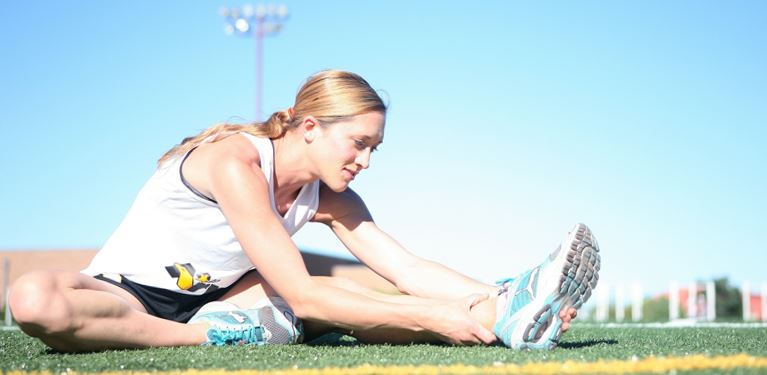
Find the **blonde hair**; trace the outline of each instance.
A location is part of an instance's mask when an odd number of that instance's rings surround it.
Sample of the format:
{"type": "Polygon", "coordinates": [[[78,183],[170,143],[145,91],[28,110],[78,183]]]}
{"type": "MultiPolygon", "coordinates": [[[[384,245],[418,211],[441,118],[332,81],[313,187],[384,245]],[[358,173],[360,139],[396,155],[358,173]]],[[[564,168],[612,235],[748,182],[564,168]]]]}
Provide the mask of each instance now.
{"type": "Polygon", "coordinates": [[[375,90],[360,76],[350,72],[335,70],[326,70],[310,76],[298,91],[293,107],[273,113],[266,121],[243,125],[239,124],[221,123],[214,125],[194,136],[183,139],[181,143],[175,146],[164,154],[158,161],[159,166],[166,161],[186,153],[209,138],[211,143],[241,132],[247,133],[260,137],[275,139],[282,137],[288,130],[298,127],[306,116],[314,116],[319,122],[321,126],[327,126],[361,114],[372,112],[386,113],[386,106],[375,90]]]}

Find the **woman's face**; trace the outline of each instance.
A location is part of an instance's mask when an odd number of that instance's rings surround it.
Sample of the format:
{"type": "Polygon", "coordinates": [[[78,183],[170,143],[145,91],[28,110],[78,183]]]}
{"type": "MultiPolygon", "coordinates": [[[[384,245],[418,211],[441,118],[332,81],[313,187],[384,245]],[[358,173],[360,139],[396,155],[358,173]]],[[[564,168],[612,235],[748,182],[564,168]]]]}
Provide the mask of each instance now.
{"type": "Polygon", "coordinates": [[[371,154],[383,140],[385,121],[385,115],[378,112],[371,112],[358,115],[346,121],[338,122],[325,127],[317,127],[318,133],[315,140],[316,144],[315,152],[320,179],[334,191],[339,192],[344,191],[359,172],[369,167],[371,154]]]}

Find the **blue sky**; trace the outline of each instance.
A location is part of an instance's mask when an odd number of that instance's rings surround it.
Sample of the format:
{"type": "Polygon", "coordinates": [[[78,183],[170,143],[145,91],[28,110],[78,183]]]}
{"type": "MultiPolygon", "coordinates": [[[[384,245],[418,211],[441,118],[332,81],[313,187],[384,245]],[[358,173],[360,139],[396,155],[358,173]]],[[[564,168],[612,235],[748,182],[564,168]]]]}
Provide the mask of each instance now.
{"type": "MultiPolygon", "coordinates": [[[[286,109],[305,77],[326,67],[357,71],[383,92],[390,105],[385,142],[353,187],[363,196],[380,226],[413,251],[487,281],[519,272],[542,260],[574,223],[585,222],[594,230],[603,249],[602,283],[609,284],[643,282],[648,293],[663,290],[671,279],[682,282],[728,275],[734,281],[764,282],[767,167],[767,3],[756,1],[645,1],[521,2],[289,1],[290,17],[280,34],[265,41],[264,112],[286,109]]],[[[181,0],[112,2],[5,1],[0,7],[0,123],[5,141],[1,151],[0,249],[99,247],[117,226],[161,154],[184,137],[220,121],[254,118],[254,40],[225,35],[219,8],[243,3],[181,0]]],[[[342,247],[325,228],[310,226],[294,238],[303,247],[339,254],[342,247]]]]}

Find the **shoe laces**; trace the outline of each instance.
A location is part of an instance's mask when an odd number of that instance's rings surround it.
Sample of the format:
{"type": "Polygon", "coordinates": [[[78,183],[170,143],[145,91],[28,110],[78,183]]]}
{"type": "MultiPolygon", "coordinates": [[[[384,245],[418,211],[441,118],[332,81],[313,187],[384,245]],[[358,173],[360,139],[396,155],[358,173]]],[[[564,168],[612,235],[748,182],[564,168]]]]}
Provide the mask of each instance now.
{"type": "Polygon", "coordinates": [[[506,279],[501,279],[496,281],[495,284],[499,287],[498,290],[497,295],[500,295],[508,291],[508,289],[512,284],[515,278],[504,278],[506,279]]]}
{"type": "Polygon", "coordinates": [[[496,281],[495,280],[495,284],[504,288],[504,289],[508,287],[515,279],[514,277],[510,277],[508,278],[500,279],[496,281]]]}
{"type": "Polygon", "coordinates": [[[264,329],[260,326],[252,326],[248,327],[231,329],[225,329],[211,328],[209,331],[208,336],[211,342],[217,345],[234,344],[253,344],[251,343],[261,344],[265,342],[264,335],[264,329]]]}
{"type": "Polygon", "coordinates": [[[515,281],[519,279],[522,280],[533,272],[540,267],[535,267],[520,274],[514,277],[511,277],[498,280],[494,283],[499,286],[498,295],[502,294],[509,291],[509,289],[513,286],[515,281]]]}

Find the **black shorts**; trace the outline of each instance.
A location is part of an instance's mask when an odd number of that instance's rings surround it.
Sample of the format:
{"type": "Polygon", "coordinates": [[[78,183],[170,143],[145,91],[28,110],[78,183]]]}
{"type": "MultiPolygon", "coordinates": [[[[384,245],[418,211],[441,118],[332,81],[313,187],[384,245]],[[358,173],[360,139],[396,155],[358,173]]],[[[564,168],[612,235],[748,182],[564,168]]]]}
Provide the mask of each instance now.
{"type": "Polygon", "coordinates": [[[218,300],[224,296],[237,282],[227,287],[218,289],[212,292],[199,295],[192,295],[184,294],[160,288],[140,284],[132,281],[121,275],[121,281],[117,281],[100,274],[93,277],[117,286],[125,290],[134,296],[144,307],[148,314],[161,318],[178,322],[185,323],[206,303],[218,300]]]}

